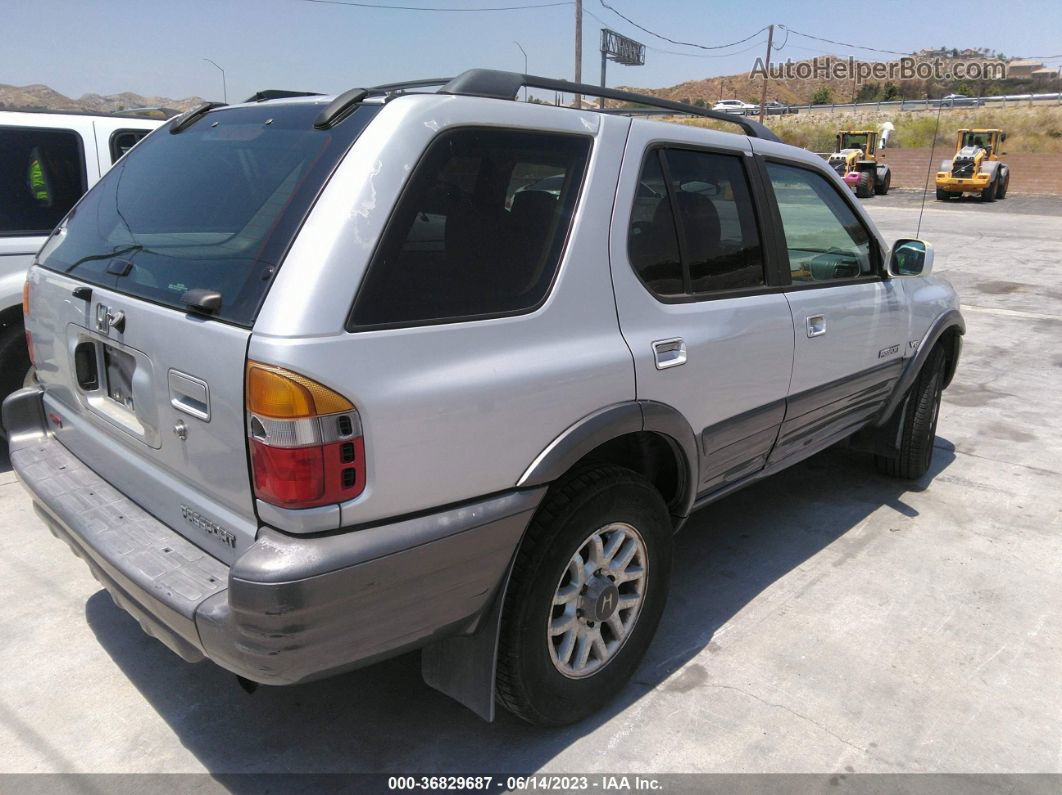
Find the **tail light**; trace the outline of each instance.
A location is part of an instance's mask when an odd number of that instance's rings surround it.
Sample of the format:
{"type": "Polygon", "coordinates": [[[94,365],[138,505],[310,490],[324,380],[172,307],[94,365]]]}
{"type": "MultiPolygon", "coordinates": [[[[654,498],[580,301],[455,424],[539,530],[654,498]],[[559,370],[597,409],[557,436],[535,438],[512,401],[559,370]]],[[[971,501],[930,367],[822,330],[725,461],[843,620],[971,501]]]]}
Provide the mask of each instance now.
{"type": "Polygon", "coordinates": [[[343,396],[301,375],[279,367],[249,361],[246,382],[249,442],[255,495],[266,502],[288,509],[308,508],[341,502],[357,497],[364,490],[366,469],[360,416],[354,406],[343,396]]]}
{"type": "MultiPolygon", "coordinates": [[[[30,314],[30,283],[28,279],[24,283],[22,293],[22,311],[24,325],[30,314]]],[[[29,358],[31,366],[35,366],[35,359],[31,332],[27,328],[25,331],[25,339],[29,358]]]]}

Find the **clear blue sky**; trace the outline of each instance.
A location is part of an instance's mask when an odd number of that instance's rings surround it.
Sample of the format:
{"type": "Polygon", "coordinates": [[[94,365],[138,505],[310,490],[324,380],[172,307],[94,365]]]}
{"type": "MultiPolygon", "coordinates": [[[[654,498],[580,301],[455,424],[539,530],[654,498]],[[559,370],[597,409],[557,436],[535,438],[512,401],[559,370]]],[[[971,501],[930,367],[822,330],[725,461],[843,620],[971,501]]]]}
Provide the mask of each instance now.
{"type": "MultiPolygon", "coordinates": [[[[529,72],[570,79],[573,74],[574,5],[504,12],[431,13],[362,8],[298,0],[7,0],[3,12],[3,45],[0,49],[0,84],[44,83],[73,98],[87,92],[106,94],[128,90],[147,95],[221,97],[220,73],[200,58],[210,57],[226,69],[230,102],[264,88],[287,88],[337,92],[353,86],[420,77],[450,75],[475,65],[522,71],[523,59],[514,39],[527,51],[529,72]]],[[[711,45],[740,40],[772,21],[827,38],[905,52],[933,46],[988,47],[1012,55],[1053,55],[1062,53],[1062,2],[892,0],[800,3],[784,0],[741,2],[605,0],[633,20],[671,38],[711,45]]],[[[595,0],[585,0],[583,80],[597,83],[599,21],[650,46],[645,67],[609,66],[609,85],[662,86],[704,77],[748,71],[764,47],[765,33],[719,57],[691,57],[659,51],[699,52],[658,40],[632,27],[595,0]]],[[[882,56],[791,36],[780,57],[804,58],[828,52],[874,59],[882,56]]],[[[377,0],[401,5],[477,7],[542,3],[551,0],[377,0]]]]}

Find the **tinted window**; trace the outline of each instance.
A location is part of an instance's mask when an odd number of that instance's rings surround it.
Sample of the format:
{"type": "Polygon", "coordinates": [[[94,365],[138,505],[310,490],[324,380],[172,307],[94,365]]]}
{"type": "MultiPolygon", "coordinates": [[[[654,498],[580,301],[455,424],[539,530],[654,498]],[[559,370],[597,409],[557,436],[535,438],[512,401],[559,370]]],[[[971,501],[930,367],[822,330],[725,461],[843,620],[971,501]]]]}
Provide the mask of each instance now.
{"type": "Polygon", "coordinates": [[[392,215],[360,289],[352,315],[353,326],[361,327],[452,320],[525,311],[537,305],[545,296],[554,277],[571,222],[590,147],[588,137],[494,129],[466,128],[442,134],[433,142],[418,165],[392,215]]]}
{"type": "Polygon", "coordinates": [[[114,163],[134,146],[151,131],[149,130],[118,130],[111,134],[109,146],[111,157],[111,162],[114,163]]]}
{"type": "Polygon", "coordinates": [[[653,151],[647,157],[636,193],[628,236],[628,255],[634,270],[649,290],[660,296],[679,296],[685,293],[683,266],[680,259],[674,216],[660,162],[659,151],[653,151]]]}
{"type": "Polygon", "coordinates": [[[666,155],[673,194],[678,204],[683,245],[682,252],[689,269],[689,291],[693,294],[761,286],[765,283],[762,254],[753,205],[744,169],[739,157],[686,150],[667,150],[666,155]]]}
{"type": "Polygon", "coordinates": [[[769,162],[768,171],[781,216],[788,254],[791,275],[794,282],[812,282],[856,278],[874,273],[870,235],[848,204],[823,176],[805,169],[769,162]]]}
{"type": "Polygon", "coordinates": [[[221,292],[219,319],[250,326],[278,266],[312,203],[355,138],[379,109],[364,105],[331,130],[316,130],[312,123],[322,107],[314,102],[284,105],[229,108],[213,111],[176,135],[165,129],[143,140],[93,188],[66,221],[66,235],[52,237],[39,254],[43,265],[139,297],[180,308],[183,293],[197,287],[221,292]]]}
{"type": "Polygon", "coordinates": [[[636,194],[628,237],[628,254],[635,271],[648,289],[660,297],[697,296],[723,290],[757,287],[765,284],[762,252],[752,200],[743,165],[739,157],[687,150],[655,150],[647,156],[636,194]]]}
{"type": "Polygon", "coordinates": [[[73,131],[48,129],[0,127],[0,235],[11,236],[48,234],[86,190],[81,137],[73,131]]]}

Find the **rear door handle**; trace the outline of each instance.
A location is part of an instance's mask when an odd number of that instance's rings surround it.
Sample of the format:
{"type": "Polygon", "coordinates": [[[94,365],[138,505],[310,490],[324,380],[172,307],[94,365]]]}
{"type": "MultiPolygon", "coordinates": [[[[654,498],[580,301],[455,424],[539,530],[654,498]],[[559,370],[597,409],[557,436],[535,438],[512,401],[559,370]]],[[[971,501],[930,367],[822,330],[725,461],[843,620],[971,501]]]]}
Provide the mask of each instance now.
{"type": "Polygon", "coordinates": [[[652,345],[656,369],[661,370],[686,364],[687,356],[686,346],[682,338],[672,338],[663,340],[654,341],[652,345]]]}
{"type": "Polygon", "coordinates": [[[210,410],[209,389],[206,382],[193,376],[171,369],[168,373],[168,381],[170,400],[171,405],[178,410],[209,423],[211,414],[210,410]]]}
{"type": "Polygon", "coordinates": [[[810,338],[826,334],[826,323],[823,315],[807,316],[806,321],[807,336],[810,338]]]}

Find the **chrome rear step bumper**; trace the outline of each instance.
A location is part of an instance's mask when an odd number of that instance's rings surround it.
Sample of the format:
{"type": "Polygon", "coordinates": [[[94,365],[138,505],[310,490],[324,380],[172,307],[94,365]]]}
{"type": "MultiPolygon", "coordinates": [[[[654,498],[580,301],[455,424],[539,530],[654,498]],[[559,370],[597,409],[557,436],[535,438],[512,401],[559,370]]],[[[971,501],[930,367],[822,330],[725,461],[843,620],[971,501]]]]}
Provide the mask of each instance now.
{"type": "Polygon", "coordinates": [[[426,515],[378,526],[317,537],[291,536],[263,526],[254,544],[229,567],[208,554],[115,489],[68,450],[46,428],[39,389],[25,389],[11,395],[3,406],[3,420],[11,441],[11,463],[47,526],[81,558],[118,604],[137,619],[145,630],[187,661],[210,660],[246,679],[266,684],[290,684],[338,673],[453,635],[471,633],[507,575],[509,563],[544,489],[516,490],[426,515]]]}

